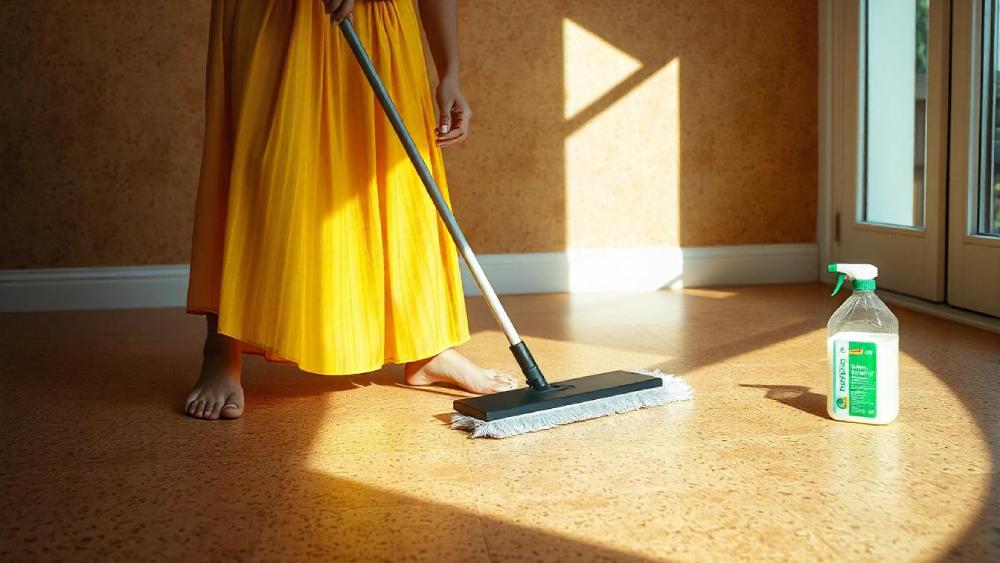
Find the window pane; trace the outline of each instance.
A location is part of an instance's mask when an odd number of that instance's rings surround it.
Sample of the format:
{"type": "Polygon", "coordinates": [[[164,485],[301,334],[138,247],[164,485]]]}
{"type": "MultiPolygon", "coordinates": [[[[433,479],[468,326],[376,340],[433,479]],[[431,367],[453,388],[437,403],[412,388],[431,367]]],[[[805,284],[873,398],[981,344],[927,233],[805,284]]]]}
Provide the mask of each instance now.
{"type": "Polygon", "coordinates": [[[979,210],[978,233],[984,235],[1000,236],[1000,151],[1000,123],[998,123],[998,99],[997,94],[1000,84],[1000,57],[997,57],[998,39],[998,28],[1000,28],[1000,12],[997,8],[998,1],[986,2],[987,10],[983,35],[986,40],[983,48],[984,74],[984,105],[986,132],[988,167],[989,173],[982,183],[978,204],[979,210]]]}
{"type": "Polygon", "coordinates": [[[924,222],[927,84],[928,0],[870,0],[866,3],[865,126],[865,179],[860,217],[867,222],[922,228],[924,222]]]}

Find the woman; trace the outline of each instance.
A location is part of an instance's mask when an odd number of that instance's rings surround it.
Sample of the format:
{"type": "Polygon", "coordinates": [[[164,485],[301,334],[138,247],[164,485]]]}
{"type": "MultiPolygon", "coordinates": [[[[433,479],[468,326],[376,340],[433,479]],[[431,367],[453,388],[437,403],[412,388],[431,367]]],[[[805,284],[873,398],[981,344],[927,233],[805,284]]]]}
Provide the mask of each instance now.
{"type": "Polygon", "coordinates": [[[450,384],[483,394],[515,387],[514,377],[482,369],[451,348],[470,339],[455,248],[336,25],[349,16],[446,198],[448,194],[440,148],[464,142],[472,115],[459,86],[456,0],[421,0],[418,10],[414,0],[213,0],[207,76],[206,134],[195,217],[187,312],[206,315],[207,331],[200,374],[184,408],[189,416],[209,420],[238,418],[245,410],[240,378],[242,353],[259,353],[271,361],[296,363],[303,371],[329,375],[354,374],[379,369],[384,363],[405,363],[404,378],[409,385],[450,384]],[[421,43],[421,20],[438,74],[437,101],[441,117],[436,121],[421,43]]]}

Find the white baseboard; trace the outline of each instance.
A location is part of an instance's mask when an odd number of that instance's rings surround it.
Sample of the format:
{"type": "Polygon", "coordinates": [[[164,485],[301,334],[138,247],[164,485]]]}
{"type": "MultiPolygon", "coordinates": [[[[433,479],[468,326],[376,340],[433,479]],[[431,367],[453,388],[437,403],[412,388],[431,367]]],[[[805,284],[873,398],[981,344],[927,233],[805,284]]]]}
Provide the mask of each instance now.
{"type": "MultiPolygon", "coordinates": [[[[692,248],[668,247],[572,250],[560,253],[481,255],[479,259],[495,290],[501,294],[561,292],[639,291],[671,287],[807,282],[817,280],[817,244],[750,245],[692,248]]],[[[0,312],[79,309],[100,309],[184,306],[189,269],[187,265],[21,270],[0,271],[0,312]]],[[[480,294],[463,263],[462,276],[466,295],[480,294]]]]}
{"type": "MultiPolygon", "coordinates": [[[[614,249],[574,249],[560,253],[541,253],[483,256],[480,261],[496,291],[502,294],[558,292],[637,291],[700,286],[806,282],[817,280],[817,245],[813,243],[800,244],[748,245],[711,247],[657,247],[614,249]]],[[[463,282],[467,296],[480,294],[463,263],[463,282]]]]}
{"type": "Polygon", "coordinates": [[[93,309],[109,309],[183,306],[186,300],[189,266],[183,264],[144,266],[79,268],[65,268],[0,271],[0,312],[93,309]]]}
{"type": "Polygon", "coordinates": [[[894,307],[899,306],[932,316],[940,318],[995,333],[1000,335],[1000,319],[992,316],[961,309],[942,303],[936,303],[883,289],[879,289],[878,293],[882,300],[894,307]]]}

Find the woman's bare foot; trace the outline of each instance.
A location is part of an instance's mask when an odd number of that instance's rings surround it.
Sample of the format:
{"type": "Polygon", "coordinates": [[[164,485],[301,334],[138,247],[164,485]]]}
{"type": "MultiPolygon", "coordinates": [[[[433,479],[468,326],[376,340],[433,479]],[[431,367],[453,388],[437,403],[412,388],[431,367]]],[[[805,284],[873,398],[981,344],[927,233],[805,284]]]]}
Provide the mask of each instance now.
{"type": "Polygon", "coordinates": [[[429,385],[435,383],[445,383],[455,385],[465,390],[475,393],[493,393],[513,389],[517,384],[516,377],[496,371],[482,369],[454,349],[448,349],[434,357],[406,364],[404,372],[407,384],[417,386],[429,385]]]}
{"type": "Polygon", "coordinates": [[[187,399],[185,409],[187,415],[204,420],[233,419],[240,417],[243,413],[244,403],[244,393],[240,383],[242,352],[239,341],[216,332],[217,321],[211,315],[208,321],[209,331],[203,350],[204,357],[199,378],[187,399]]]}

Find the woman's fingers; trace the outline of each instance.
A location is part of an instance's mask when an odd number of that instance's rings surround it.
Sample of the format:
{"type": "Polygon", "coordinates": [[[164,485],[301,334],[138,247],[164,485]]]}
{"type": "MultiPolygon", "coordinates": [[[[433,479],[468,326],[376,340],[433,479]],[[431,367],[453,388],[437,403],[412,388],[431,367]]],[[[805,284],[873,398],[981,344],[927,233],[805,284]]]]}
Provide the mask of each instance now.
{"type": "Polygon", "coordinates": [[[355,0],[342,0],[332,14],[331,19],[336,24],[338,24],[346,18],[351,18],[353,22],[352,14],[355,0]]]}
{"type": "Polygon", "coordinates": [[[440,108],[441,108],[438,131],[439,136],[448,134],[451,130],[452,126],[452,120],[451,109],[454,104],[454,100],[444,100],[438,103],[440,108]]]}
{"type": "Polygon", "coordinates": [[[445,147],[458,144],[464,141],[468,134],[468,125],[466,122],[455,120],[449,133],[437,136],[436,144],[440,147],[445,147]]]}
{"type": "Polygon", "coordinates": [[[457,76],[450,75],[442,78],[437,87],[436,94],[436,100],[440,115],[438,122],[436,145],[443,147],[462,142],[468,133],[469,123],[472,114],[468,104],[461,90],[457,76]]]}
{"type": "Polygon", "coordinates": [[[468,136],[470,119],[472,114],[467,105],[463,102],[456,106],[442,118],[442,124],[447,120],[449,127],[447,131],[439,127],[439,134],[436,143],[439,147],[445,147],[461,143],[468,136]]]}
{"type": "Polygon", "coordinates": [[[439,135],[436,140],[436,144],[439,146],[446,146],[452,144],[452,142],[461,137],[465,131],[459,127],[455,127],[447,134],[439,135]]]}
{"type": "Polygon", "coordinates": [[[464,125],[458,125],[456,124],[447,135],[439,135],[435,143],[440,147],[446,147],[458,144],[464,141],[468,134],[468,128],[464,125]]]}
{"type": "Polygon", "coordinates": [[[456,136],[452,138],[439,138],[436,143],[438,147],[443,148],[463,143],[468,134],[468,130],[454,129],[456,136]]]}
{"type": "Polygon", "coordinates": [[[324,4],[325,12],[329,14],[333,14],[335,10],[337,10],[341,4],[342,4],[343,0],[322,0],[324,4]]]}

